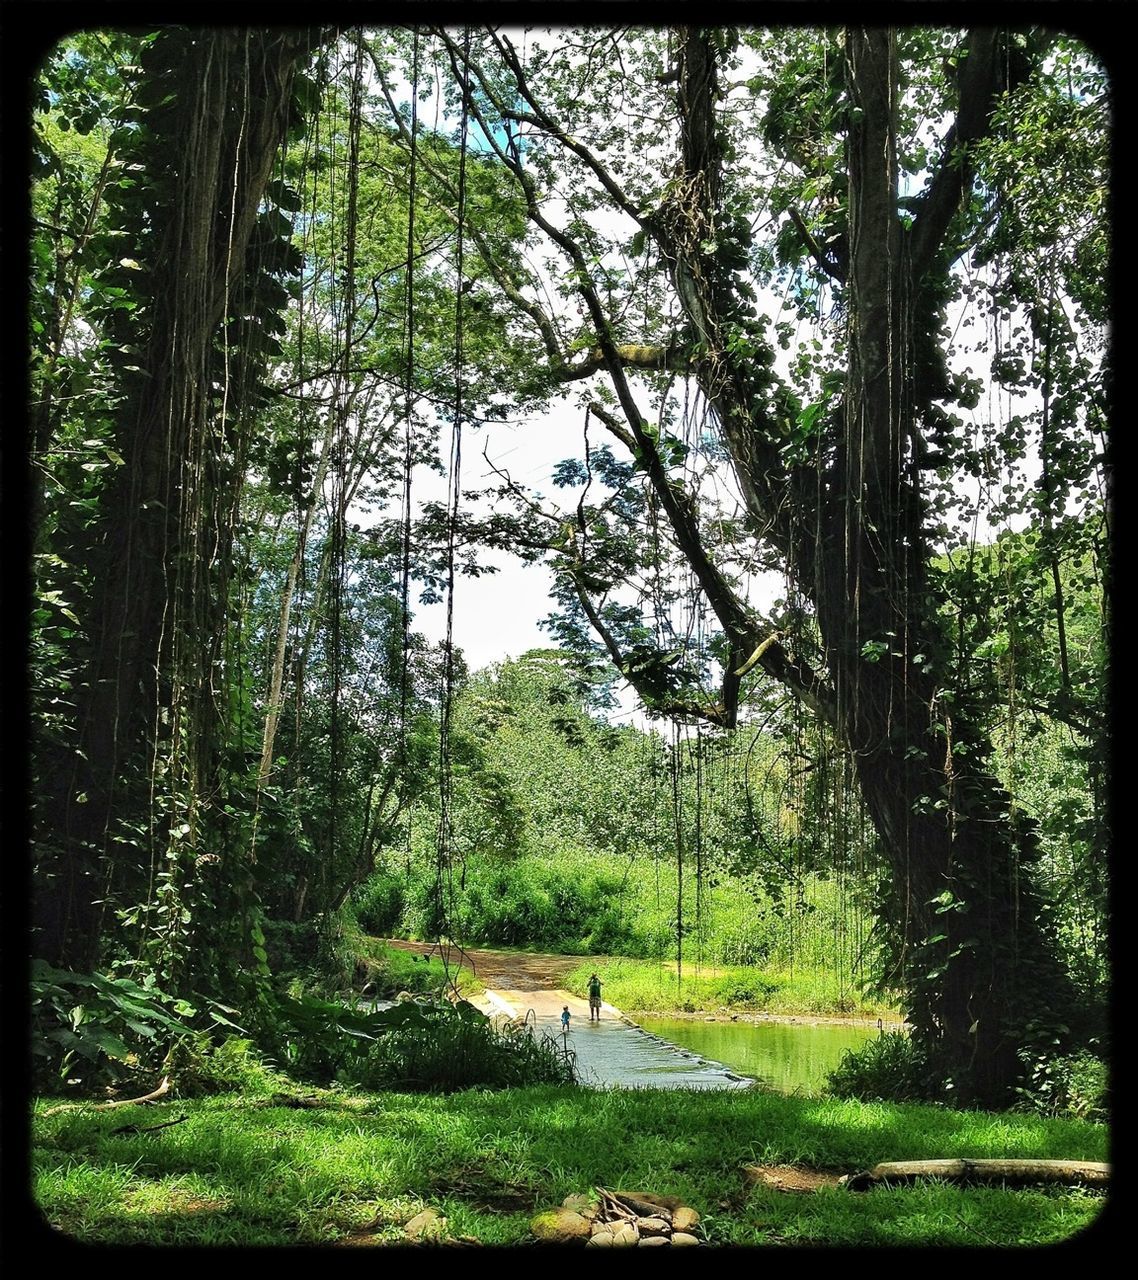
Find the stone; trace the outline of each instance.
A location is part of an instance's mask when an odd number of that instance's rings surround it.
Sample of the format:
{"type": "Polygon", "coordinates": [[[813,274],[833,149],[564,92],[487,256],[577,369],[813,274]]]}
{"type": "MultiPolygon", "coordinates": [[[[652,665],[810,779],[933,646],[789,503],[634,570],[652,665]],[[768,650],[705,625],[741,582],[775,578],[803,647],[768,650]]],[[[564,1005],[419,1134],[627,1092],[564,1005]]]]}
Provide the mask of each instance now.
{"type": "Polygon", "coordinates": [[[696,1236],[685,1232],[676,1232],[672,1234],[671,1242],[673,1246],[697,1246],[701,1243],[696,1236]]]}
{"type": "Polygon", "coordinates": [[[636,1224],[642,1238],[648,1236],[654,1237],[670,1234],[671,1226],[663,1217],[639,1217],[636,1224]]]}
{"type": "Polygon", "coordinates": [[[447,1219],[432,1208],[425,1208],[410,1219],[404,1226],[404,1235],[409,1239],[421,1239],[437,1238],[443,1234],[446,1226],[447,1219]]]}
{"type": "Polygon", "coordinates": [[[635,1247],[639,1241],[639,1233],[634,1223],[626,1222],[617,1226],[613,1233],[612,1243],[614,1247],[635,1247]]]}
{"type": "Polygon", "coordinates": [[[554,1243],[568,1243],[579,1240],[583,1241],[591,1235],[591,1225],[588,1220],[576,1211],[562,1206],[539,1214],[531,1221],[531,1233],[543,1242],[554,1243]]]}
{"type": "Polygon", "coordinates": [[[641,1236],[638,1246],[639,1247],[667,1246],[671,1243],[668,1236],[658,1235],[655,1236],[641,1236]]]}
{"type": "Polygon", "coordinates": [[[682,1205],[673,1212],[672,1219],[673,1231],[679,1232],[690,1233],[693,1227],[699,1223],[700,1215],[695,1209],[686,1205],[682,1205]]]}
{"type": "Polygon", "coordinates": [[[588,1221],[594,1222],[599,1212],[599,1206],[596,1200],[588,1195],[576,1193],[566,1196],[562,1203],[562,1207],[570,1209],[578,1213],[588,1221]]]}
{"type": "Polygon", "coordinates": [[[611,1247],[613,1243],[613,1233],[608,1227],[602,1224],[596,1224],[594,1232],[588,1241],[586,1241],[586,1246],[601,1247],[611,1247]]]}

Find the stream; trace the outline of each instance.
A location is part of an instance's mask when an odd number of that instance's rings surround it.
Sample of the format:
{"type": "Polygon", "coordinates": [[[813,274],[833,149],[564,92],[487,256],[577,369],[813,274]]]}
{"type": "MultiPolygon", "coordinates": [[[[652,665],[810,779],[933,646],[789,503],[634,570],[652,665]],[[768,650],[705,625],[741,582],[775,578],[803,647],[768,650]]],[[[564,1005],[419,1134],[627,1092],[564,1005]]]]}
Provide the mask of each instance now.
{"type": "MultiPolygon", "coordinates": [[[[876,1024],[770,1018],[753,1021],[727,1016],[684,1018],[644,1015],[635,1022],[607,1003],[599,1023],[590,1022],[586,1002],[560,989],[557,982],[582,962],[579,957],[474,949],[448,954],[448,963],[461,964],[475,972],[486,988],[485,997],[473,1001],[493,1016],[525,1018],[539,1034],[546,1031],[565,1052],[574,1055],[578,1075],[583,1084],[599,1087],[635,1088],[746,1089],[756,1085],[785,1094],[818,1095],[846,1049],[856,1048],[879,1032],[876,1024]],[[571,1009],[571,1029],[563,1035],[559,1015],[564,1004],[571,1009]]],[[[386,944],[438,960],[439,948],[423,943],[389,940],[386,944]]]]}

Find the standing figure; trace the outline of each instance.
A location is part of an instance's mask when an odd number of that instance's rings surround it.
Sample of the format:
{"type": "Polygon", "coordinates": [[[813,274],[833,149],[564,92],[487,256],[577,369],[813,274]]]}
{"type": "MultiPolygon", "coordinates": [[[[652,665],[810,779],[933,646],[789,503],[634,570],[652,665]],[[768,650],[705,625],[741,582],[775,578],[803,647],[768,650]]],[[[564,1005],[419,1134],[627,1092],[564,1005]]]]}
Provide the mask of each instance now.
{"type": "Polygon", "coordinates": [[[599,1022],[601,1005],[601,982],[595,971],[588,981],[588,992],[590,1015],[590,1020],[599,1022]]]}
{"type": "Polygon", "coordinates": [[[561,1021],[563,1033],[567,1033],[569,1029],[570,1019],[570,1011],[567,1005],[563,1007],[561,1015],[561,1021]]]}

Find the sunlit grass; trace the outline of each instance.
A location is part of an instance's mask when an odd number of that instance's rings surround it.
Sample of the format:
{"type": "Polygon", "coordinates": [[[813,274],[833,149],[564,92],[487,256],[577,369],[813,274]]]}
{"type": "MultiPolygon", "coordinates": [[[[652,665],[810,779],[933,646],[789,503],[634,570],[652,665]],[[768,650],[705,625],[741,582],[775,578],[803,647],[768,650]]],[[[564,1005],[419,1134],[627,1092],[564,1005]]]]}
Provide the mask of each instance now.
{"type": "Polygon", "coordinates": [[[775,1012],[784,1014],[851,1015],[897,1019],[898,1011],[841,986],[834,975],[822,972],[786,971],[739,966],[699,966],[686,962],[678,974],[676,962],[607,957],[598,961],[595,957],[577,967],[563,980],[567,990],[585,996],[589,975],[596,970],[602,978],[605,999],[626,1012],[709,1011],[726,1010],[775,1012]]]}
{"type": "Polygon", "coordinates": [[[796,1196],[748,1186],[742,1169],[750,1163],[780,1164],[851,1173],[890,1159],[1015,1156],[1105,1160],[1108,1130],[1090,1122],[750,1093],[694,1093],[680,1090],[603,1091],[545,1086],[496,1092],[476,1090],[450,1096],[326,1093],[321,1110],[257,1105],[233,1094],[104,1112],[77,1110],[36,1117],[34,1195],[48,1220],[76,1239],[114,1243],[193,1244],[380,1243],[402,1239],[402,1223],[428,1205],[447,1217],[446,1233],[501,1245],[525,1241],[532,1213],[599,1184],[678,1194],[705,1213],[708,1238],[718,1244],[1042,1244],[1064,1239],[1094,1223],[1104,1198],[1082,1191],[921,1186],[858,1194],[839,1189],[796,1196]],[[113,1134],[123,1124],[152,1125],[181,1114],[186,1122],[147,1134],[113,1134]]]}

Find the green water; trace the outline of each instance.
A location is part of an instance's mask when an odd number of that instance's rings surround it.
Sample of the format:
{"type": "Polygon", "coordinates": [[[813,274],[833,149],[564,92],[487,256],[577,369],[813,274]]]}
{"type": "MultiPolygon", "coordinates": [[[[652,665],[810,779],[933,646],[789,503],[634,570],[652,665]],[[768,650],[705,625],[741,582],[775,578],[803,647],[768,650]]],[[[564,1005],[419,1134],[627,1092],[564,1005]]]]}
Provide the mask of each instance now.
{"type": "Polygon", "coordinates": [[[767,1087],[786,1094],[818,1095],[823,1090],[828,1073],[836,1068],[845,1050],[858,1048],[868,1039],[879,1034],[874,1023],[866,1027],[835,1024],[784,1023],[735,1023],[727,1020],[714,1022],[645,1016],[637,1020],[645,1030],[704,1058],[720,1063],[739,1074],[755,1078],[767,1087]]]}

